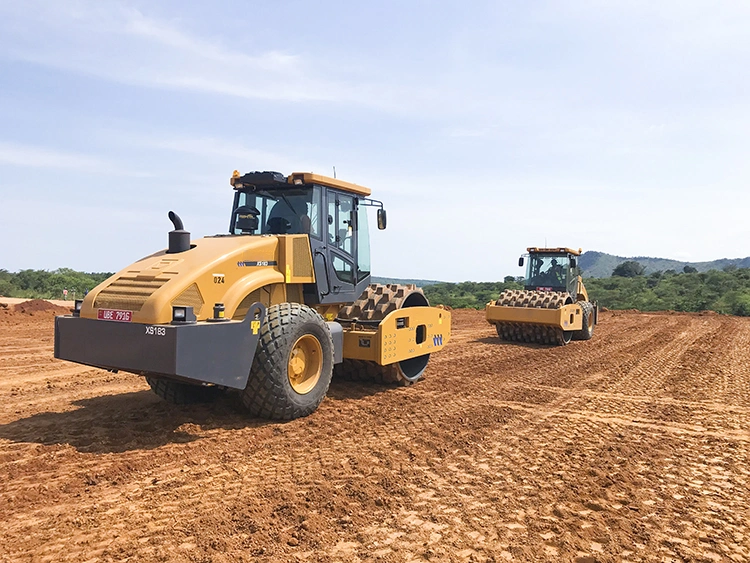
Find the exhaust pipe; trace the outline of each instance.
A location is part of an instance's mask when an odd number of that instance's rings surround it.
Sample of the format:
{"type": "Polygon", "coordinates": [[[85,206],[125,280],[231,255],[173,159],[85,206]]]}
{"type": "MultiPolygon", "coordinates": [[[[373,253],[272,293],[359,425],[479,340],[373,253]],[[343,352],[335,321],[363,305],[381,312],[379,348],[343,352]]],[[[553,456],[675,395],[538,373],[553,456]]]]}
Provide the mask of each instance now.
{"type": "Polygon", "coordinates": [[[186,251],[191,248],[190,241],[190,233],[184,230],[182,221],[178,215],[172,211],[169,211],[168,216],[174,227],[174,230],[168,233],[168,237],[169,243],[167,253],[178,253],[186,251]]]}

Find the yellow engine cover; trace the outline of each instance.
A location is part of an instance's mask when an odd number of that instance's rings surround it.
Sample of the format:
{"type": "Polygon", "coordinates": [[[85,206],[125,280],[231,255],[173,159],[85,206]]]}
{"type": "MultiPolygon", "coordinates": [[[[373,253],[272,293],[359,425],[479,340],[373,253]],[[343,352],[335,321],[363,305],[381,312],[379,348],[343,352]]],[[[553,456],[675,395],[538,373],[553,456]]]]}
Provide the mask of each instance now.
{"type": "MultiPolygon", "coordinates": [[[[81,309],[81,317],[107,319],[116,314],[132,322],[151,324],[169,323],[172,319],[172,306],[192,306],[198,320],[212,317],[214,303],[224,303],[226,317],[231,317],[246,297],[256,290],[275,284],[298,284],[315,282],[309,239],[307,235],[259,235],[255,236],[226,236],[206,237],[192,241],[190,250],[171,254],[163,250],[140,260],[123,269],[89,292],[81,309]]],[[[285,294],[273,298],[284,302],[285,294]]]]}

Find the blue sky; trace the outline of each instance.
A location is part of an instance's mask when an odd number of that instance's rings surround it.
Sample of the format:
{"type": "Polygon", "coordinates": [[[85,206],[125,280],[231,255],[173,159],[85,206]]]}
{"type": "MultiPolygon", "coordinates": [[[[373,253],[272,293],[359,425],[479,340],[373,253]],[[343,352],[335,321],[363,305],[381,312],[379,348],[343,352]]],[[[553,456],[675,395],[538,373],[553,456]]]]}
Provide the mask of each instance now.
{"type": "Polygon", "coordinates": [[[113,271],[166,245],[169,209],[177,212],[195,237],[227,231],[232,195],[228,180],[233,170],[313,171],[365,185],[387,205],[389,227],[372,235],[373,270],[376,275],[450,280],[495,280],[523,273],[514,264],[527,245],[563,245],[627,256],[646,255],[697,261],[750,255],[750,157],[750,3],[707,1],[408,2],[70,1],[0,1],[0,269],[69,267],[89,271],[113,271]]]}

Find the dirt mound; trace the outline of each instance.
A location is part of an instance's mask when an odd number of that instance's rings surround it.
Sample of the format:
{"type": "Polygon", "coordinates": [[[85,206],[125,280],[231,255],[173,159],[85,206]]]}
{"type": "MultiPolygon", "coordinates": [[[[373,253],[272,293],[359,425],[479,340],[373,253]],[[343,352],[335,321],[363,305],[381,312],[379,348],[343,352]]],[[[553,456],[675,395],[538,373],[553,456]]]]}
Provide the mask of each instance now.
{"type": "Polygon", "coordinates": [[[8,308],[17,313],[29,315],[40,314],[49,314],[56,315],[67,314],[70,312],[70,308],[62,307],[41,299],[32,299],[8,308]]]}

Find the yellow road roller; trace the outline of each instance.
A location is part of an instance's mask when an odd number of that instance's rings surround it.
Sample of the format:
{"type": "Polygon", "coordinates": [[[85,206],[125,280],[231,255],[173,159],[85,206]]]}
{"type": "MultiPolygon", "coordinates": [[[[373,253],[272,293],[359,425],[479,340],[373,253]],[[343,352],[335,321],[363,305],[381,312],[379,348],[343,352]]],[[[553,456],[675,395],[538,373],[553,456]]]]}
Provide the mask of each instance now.
{"type": "Polygon", "coordinates": [[[180,404],[204,401],[226,391],[237,392],[250,415],[282,421],[308,415],[317,408],[326,395],[334,371],[353,380],[364,377],[405,386],[421,379],[431,354],[443,348],[451,336],[450,312],[430,306],[422,291],[413,285],[372,285],[367,207],[375,207],[378,229],[386,228],[386,214],[382,202],[370,198],[371,191],[363,186],[312,173],[251,172],[244,174],[235,171],[230,180],[234,195],[228,232],[193,240],[176,213],[168,212],[174,228],[168,234],[168,247],[125,267],[77,301],[71,315],[56,317],[54,356],[61,359],[110,370],[120,370],[144,376],[154,392],[165,400],[180,404]]]}
{"type": "Polygon", "coordinates": [[[588,340],[592,338],[595,326],[598,322],[598,306],[596,302],[591,302],[582,280],[578,260],[582,251],[568,248],[541,248],[533,247],[527,249],[528,254],[519,258],[519,268],[527,261],[526,275],[523,290],[505,290],[498,299],[487,304],[485,310],[487,322],[496,326],[498,335],[502,340],[565,345],[573,339],[588,340]]]}

